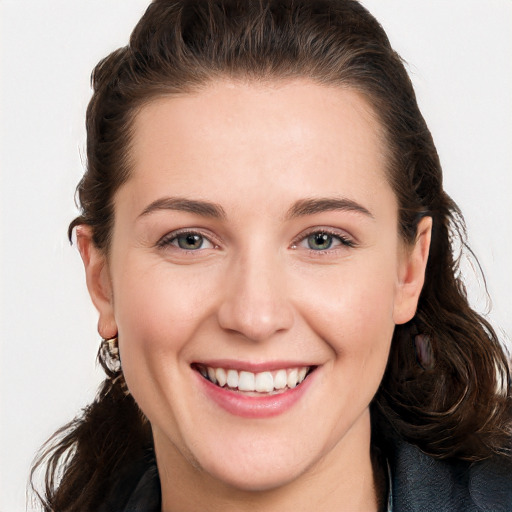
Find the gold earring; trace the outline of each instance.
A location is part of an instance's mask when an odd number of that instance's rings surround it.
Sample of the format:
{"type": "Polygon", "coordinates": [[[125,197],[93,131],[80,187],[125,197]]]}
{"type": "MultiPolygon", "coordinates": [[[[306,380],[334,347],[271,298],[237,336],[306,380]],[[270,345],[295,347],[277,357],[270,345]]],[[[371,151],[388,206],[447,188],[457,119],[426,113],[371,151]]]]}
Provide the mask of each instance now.
{"type": "Polygon", "coordinates": [[[118,337],[116,336],[106,339],[102,339],[98,355],[98,360],[104,369],[111,378],[121,371],[121,364],[118,343],[118,337]]]}
{"type": "Polygon", "coordinates": [[[113,360],[119,359],[119,353],[118,338],[116,335],[115,337],[104,340],[105,341],[107,345],[107,349],[110,356],[113,360]]]}
{"type": "Polygon", "coordinates": [[[108,339],[102,339],[100,346],[98,357],[99,362],[105,371],[110,381],[110,390],[114,390],[114,387],[118,387],[125,396],[128,396],[130,393],[127,387],[122,370],[121,365],[118,342],[118,337],[116,336],[108,339]]]}

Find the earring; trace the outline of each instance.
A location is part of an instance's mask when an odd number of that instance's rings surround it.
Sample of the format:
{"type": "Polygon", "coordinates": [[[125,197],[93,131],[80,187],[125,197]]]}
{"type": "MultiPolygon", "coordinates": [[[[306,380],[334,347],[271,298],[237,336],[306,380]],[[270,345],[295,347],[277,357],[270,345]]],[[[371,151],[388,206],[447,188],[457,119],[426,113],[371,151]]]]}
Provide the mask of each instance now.
{"type": "Polygon", "coordinates": [[[112,390],[117,386],[126,397],[130,394],[122,371],[118,342],[118,337],[116,336],[108,339],[102,339],[100,346],[98,357],[99,362],[105,371],[110,381],[112,390]]]}
{"type": "Polygon", "coordinates": [[[433,369],[435,363],[433,350],[430,336],[423,334],[418,334],[414,336],[414,344],[416,357],[419,365],[425,370],[429,370],[433,369]]]}
{"type": "Polygon", "coordinates": [[[121,370],[121,364],[119,352],[118,339],[117,335],[114,337],[106,339],[102,339],[100,346],[99,355],[99,360],[102,365],[107,372],[107,374],[111,373],[111,377],[120,372],[121,370]]]}
{"type": "Polygon", "coordinates": [[[104,340],[107,344],[108,353],[112,359],[119,359],[119,355],[118,338],[116,335],[115,337],[108,339],[104,340]]]}

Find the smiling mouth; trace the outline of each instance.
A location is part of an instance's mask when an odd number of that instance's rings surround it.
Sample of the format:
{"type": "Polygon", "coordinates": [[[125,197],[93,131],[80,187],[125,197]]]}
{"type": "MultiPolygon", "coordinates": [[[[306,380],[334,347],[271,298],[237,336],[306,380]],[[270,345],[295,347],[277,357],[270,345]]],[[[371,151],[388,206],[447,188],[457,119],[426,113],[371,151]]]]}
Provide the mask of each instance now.
{"type": "Polygon", "coordinates": [[[193,368],[201,374],[203,378],[219,387],[242,393],[255,394],[278,394],[283,393],[300,385],[313,371],[316,367],[312,366],[281,369],[274,371],[266,371],[255,373],[249,371],[219,368],[215,368],[200,364],[194,364],[193,368]]]}

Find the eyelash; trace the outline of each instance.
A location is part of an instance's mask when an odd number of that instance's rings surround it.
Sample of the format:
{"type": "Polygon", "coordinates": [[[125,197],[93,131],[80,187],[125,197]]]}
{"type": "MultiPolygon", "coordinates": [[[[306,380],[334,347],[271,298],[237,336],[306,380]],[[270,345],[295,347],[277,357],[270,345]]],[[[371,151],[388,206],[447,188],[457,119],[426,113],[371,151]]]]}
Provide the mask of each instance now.
{"type": "Polygon", "coordinates": [[[345,235],[341,234],[339,231],[327,228],[316,227],[300,235],[292,242],[291,247],[292,249],[296,249],[300,243],[307,241],[310,236],[322,234],[327,235],[339,241],[339,246],[329,247],[326,249],[316,249],[306,248],[306,250],[315,256],[333,252],[340,249],[353,248],[358,245],[351,239],[345,235]]]}
{"type": "MultiPolygon", "coordinates": [[[[309,252],[315,255],[320,255],[336,251],[339,247],[346,248],[353,248],[358,245],[351,239],[335,230],[327,228],[319,228],[317,227],[299,235],[298,237],[294,239],[290,245],[291,249],[297,249],[299,245],[313,235],[327,235],[339,241],[339,245],[331,246],[326,249],[318,249],[305,248],[309,252]]],[[[157,242],[156,246],[161,249],[175,245],[172,243],[182,236],[197,236],[201,237],[203,241],[209,242],[212,246],[211,248],[216,249],[220,246],[213,240],[211,236],[204,233],[199,230],[184,229],[172,232],[164,236],[157,242]]],[[[194,249],[186,249],[176,246],[176,249],[188,253],[197,252],[203,248],[194,249]]]]}
{"type": "MultiPolygon", "coordinates": [[[[161,238],[156,244],[158,248],[165,248],[174,245],[173,242],[177,240],[180,236],[199,236],[205,241],[209,242],[212,246],[212,248],[218,248],[218,244],[213,241],[211,235],[207,235],[199,230],[184,229],[182,230],[178,230],[170,233],[161,238]]],[[[176,249],[189,253],[197,252],[201,249],[184,249],[176,246],[176,249]]]]}

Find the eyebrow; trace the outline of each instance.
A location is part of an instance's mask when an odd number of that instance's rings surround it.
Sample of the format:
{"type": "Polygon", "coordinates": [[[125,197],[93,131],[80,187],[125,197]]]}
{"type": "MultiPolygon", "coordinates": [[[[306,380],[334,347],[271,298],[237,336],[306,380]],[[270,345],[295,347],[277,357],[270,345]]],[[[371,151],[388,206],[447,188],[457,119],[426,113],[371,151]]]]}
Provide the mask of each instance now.
{"type": "MultiPolygon", "coordinates": [[[[307,198],[296,201],[288,211],[285,217],[288,220],[295,218],[328,211],[349,211],[361,213],[373,219],[373,215],[367,208],[352,200],[345,198],[307,198]]],[[[221,219],[226,219],[226,214],[221,205],[212,202],[200,200],[193,200],[180,197],[164,197],[154,201],[145,208],[138,217],[145,216],[157,211],[165,210],[184,211],[206,217],[221,219]]]]}
{"type": "Polygon", "coordinates": [[[288,219],[315,214],[328,211],[347,211],[361,213],[373,219],[374,219],[374,215],[366,208],[353,200],[346,198],[338,198],[310,198],[302,199],[294,203],[287,213],[286,218],[288,219]]]}
{"type": "Polygon", "coordinates": [[[150,214],[157,211],[166,210],[183,211],[206,217],[221,219],[226,219],[226,214],[223,208],[218,204],[212,202],[200,200],[194,200],[178,197],[164,197],[154,201],[145,208],[139,216],[139,218],[150,214]]]}

